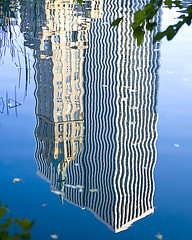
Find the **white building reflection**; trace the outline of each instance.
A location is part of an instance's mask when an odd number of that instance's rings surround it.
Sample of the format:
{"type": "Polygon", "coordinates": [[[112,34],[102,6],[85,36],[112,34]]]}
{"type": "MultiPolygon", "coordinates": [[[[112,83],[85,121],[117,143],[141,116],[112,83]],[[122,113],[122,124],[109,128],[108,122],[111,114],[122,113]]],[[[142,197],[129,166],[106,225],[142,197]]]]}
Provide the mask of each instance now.
{"type": "MultiPolygon", "coordinates": [[[[152,44],[153,35],[147,34],[141,47],[137,46],[132,34],[130,23],[133,18],[133,13],[138,4],[143,5],[144,1],[135,1],[129,4],[123,0],[121,4],[117,1],[113,2],[85,1],[83,5],[78,5],[71,1],[45,1],[44,8],[44,26],[38,28],[36,34],[40,40],[34,45],[28,33],[26,36],[27,44],[34,48],[34,54],[36,58],[36,110],[37,122],[35,133],[37,146],[35,155],[38,168],[37,172],[39,176],[49,182],[51,186],[51,190],[60,195],[62,201],[65,200],[90,211],[113,231],[118,232],[126,229],[134,222],[154,212],[153,199],[155,188],[153,173],[156,161],[157,117],[156,109],[157,83],[159,52],[153,50],[160,47],[152,44]],[[109,25],[118,15],[121,10],[127,16],[118,28],[113,28],[109,25]]],[[[156,21],[160,23],[160,15],[156,21]]]]}

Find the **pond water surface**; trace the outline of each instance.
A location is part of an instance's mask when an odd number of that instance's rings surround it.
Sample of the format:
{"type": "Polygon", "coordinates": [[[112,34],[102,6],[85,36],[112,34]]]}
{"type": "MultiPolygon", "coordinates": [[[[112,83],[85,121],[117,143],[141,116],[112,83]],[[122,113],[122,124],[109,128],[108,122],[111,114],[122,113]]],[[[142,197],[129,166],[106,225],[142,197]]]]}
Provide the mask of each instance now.
{"type": "Polygon", "coordinates": [[[192,197],[192,76],[192,46],[191,42],[192,30],[185,26],[171,42],[164,41],[153,44],[153,37],[156,31],[175,21],[173,11],[163,9],[156,18],[157,28],[154,33],[145,35],[142,46],[138,47],[132,33],[131,24],[134,12],[146,4],[143,0],[131,1],[85,1],[81,6],[71,1],[54,0],[42,0],[34,7],[33,2],[18,2],[18,10],[14,9],[16,18],[5,16],[1,18],[0,47],[1,52],[0,83],[0,200],[8,206],[13,216],[35,220],[35,224],[31,232],[33,239],[119,239],[192,239],[192,211],[191,207],[192,197]],[[110,27],[110,23],[123,13],[125,17],[118,27],[110,27]]]}

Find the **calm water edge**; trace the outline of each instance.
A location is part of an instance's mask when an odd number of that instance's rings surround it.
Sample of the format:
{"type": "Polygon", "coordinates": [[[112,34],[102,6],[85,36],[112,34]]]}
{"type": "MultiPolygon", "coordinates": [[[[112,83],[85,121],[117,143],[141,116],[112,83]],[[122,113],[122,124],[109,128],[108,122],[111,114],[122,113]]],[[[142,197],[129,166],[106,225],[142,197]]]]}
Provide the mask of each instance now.
{"type": "Polygon", "coordinates": [[[147,2],[140,0],[131,1],[103,0],[85,1],[81,6],[72,1],[58,0],[41,0],[34,8],[33,1],[16,2],[18,7],[12,6],[14,16],[10,16],[4,11],[1,15],[0,43],[0,198],[3,204],[8,206],[13,216],[35,220],[35,224],[31,232],[33,240],[60,239],[97,239],[138,240],[161,239],[188,240],[192,239],[192,183],[192,43],[192,28],[185,26],[170,43],[166,40],[152,44],[155,32],[174,22],[174,12],[163,8],[156,18],[157,28],[153,34],[146,33],[142,46],[138,47],[133,37],[130,25],[135,11],[147,2]],[[117,28],[110,27],[110,23],[123,13],[126,17],[117,28]]]}

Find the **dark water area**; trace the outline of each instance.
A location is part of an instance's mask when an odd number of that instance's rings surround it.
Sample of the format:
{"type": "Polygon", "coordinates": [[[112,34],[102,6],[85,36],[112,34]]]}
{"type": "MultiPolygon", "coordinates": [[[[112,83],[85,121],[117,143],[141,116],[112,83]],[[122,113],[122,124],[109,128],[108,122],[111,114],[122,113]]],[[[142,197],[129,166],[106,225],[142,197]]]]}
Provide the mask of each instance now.
{"type": "Polygon", "coordinates": [[[192,195],[192,109],[192,81],[191,72],[192,60],[191,29],[185,26],[172,42],[163,41],[153,44],[153,37],[156,32],[171,23],[170,19],[174,12],[163,8],[156,17],[157,27],[153,33],[146,33],[142,46],[137,46],[131,28],[134,12],[145,5],[146,1],[86,1],[81,5],[72,1],[52,0],[41,0],[34,5],[34,1],[14,1],[0,9],[0,201],[8,206],[13,216],[35,220],[31,233],[33,239],[41,240],[52,239],[153,239],[191,239],[192,213],[191,207],[192,195]],[[126,16],[118,27],[111,27],[110,23],[122,14],[126,16]]]}

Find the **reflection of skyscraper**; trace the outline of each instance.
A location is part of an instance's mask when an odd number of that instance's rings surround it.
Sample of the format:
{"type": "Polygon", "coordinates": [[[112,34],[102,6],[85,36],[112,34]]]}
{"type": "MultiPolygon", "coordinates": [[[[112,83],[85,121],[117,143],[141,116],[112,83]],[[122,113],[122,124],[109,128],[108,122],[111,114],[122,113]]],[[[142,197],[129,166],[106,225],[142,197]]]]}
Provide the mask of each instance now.
{"type": "Polygon", "coordinates": [[[126,1],[119,3],[107,1],[104,4],[104,17],[88,24],[90,17],[94,14],[101,16],[100,12],[94,10],[97,5],[95,1],[91,2],[87,1],[81,6],[63,1],[61,6],[58,2],[52,3],[45,1],[45,25],[39,33],[41,37],[36,49],[36,82],[37,86],[36,93],[37,102],[36,109],[37,118],[36,137],[37,144],[36,157],[39,175],[50,182],[53,189],[58,191],[64,199],[78,206],[87,208],[92,212],[114,232],[118,232],[128,228],[135,221],[153,212],[153,203],[154,187],[153,172],[156,160],[156,151],[155,144],[157,135],[156,126],[157,120],[156,105],[158,60],[159,52],[154,50],[157,46],[152,45],[152,35],[146,35],[142,47],[137,47],[131,32],[130,21],[133,17],[133,12],[138,4],[142,5],[142,1],[138,1],[128,6],[126,1]],[[112,28],[108,25],[116,16],[119,9],[125,13],[128,17],[124,19],[119,28],[112,28]],[[82,84],[84,87],[84,115],[82,102],[83,92],[82,84]],[[89,41],[89,48],[83,51],[86,46],[89,41]],[[85,127],[83,134],[83,123],[85,127]]]}
{"type": "MultiPolygon", "coordinates": [[[[85,182],[86,189],[98,188],[98,193],[86,192],[84,205],[90,210],[113,231],[118,232],[127,229],[132,223],[154,211],[153,206],[154,185],[153,172],[156,160],[156,149],[155,144],[157,136],[156,126],[157,120],[156,105],[157,83],[158,55],[157,45],[152,45],[153,36],[149,34],[145,35],[144,42],[141,47],[137,47],[136,42],[132,36],[133,36],[130,24],[133,17],[133,12],[136,8],[137,4],[142,5],[142,1],[138,1],[130,6],[127,1],[123,1],[120,7],[117,2],[118,8],[125,12],[126,16],[117,30],[112,29],[105,24],[91,25],[89,39],[90,46],[97,46],[94,51],[89,47],[85,64],[85,69],[91,69],[95,66],[94,73],[88,70],[85,79],[87,79],[85,87],[85,141],[83,150],[84,154],[84,171],[86,175],[85,182]],[[99,41],[98,45],[94,44],[99,41]]],[[[108,5],[104,5],[104,11],[103,22],[110,22],[114,19],[114,15],[109,15],[110,10],[108,5]]],[[[115,3],[110,5],[112,10],[115,6],[115,3]]],[[[159,16],[156,21],[159,23],[159,16]]]]}
{"type": "Polygon", "coordinates": [[[66,176],[66,169],[75,158],[81,150],[83,130],[83,120],[84,116],[83,109],[83,76],[82,69],[84,48],[87,49],[87,33],[91,18],[95,18],[100,17],[101,5],[99,1],[86,1],[81,5],[74,3],[74,1],[53,1],[45,0],[37,4],[35,13],[27,6],[22,13],[22,30],[25,35],[26,42],[25,44],[34,49],[36,74],[35,78],[36,82],[36,108],[37,124],[35,132],[37,145],[36,153],[36,157],[38,168],[38,174],[52,184],[53,188],[59,186],[63,186],[63,183],[57,183],[58,178],[63,180],[66,176]],[[29,21],[25,22],[24,17],[29,17],[29,21]],[[33,25],[34,18],[36,22],[36,26],[33,25]]]}
{"type": "MultiPolygon", "coordinates": [[[[146,34],[142,47],[137,47],[136,43],[132,36],[130,24],[133,17],[133,10],[136,9],[133,2],[131,7],[126,5],[126,0],[120,7],[118,3],[110,4],[107,2],[104,6],[104,15],[102,19],[97,20],[96,24],[91,24],[89,32],[89,48],[86,53],[84,65],[85,73],[85,91],[84,95],[85,109],[85,134],[82,151],[82,155],[77,159],[80,164],[78,169],[73,165],[67,173],[67,182],[73,186],[84,185],[84,192],[78,192],[78,188],[66,187],[64,191],[66,200],[86,208],[92,212],[114,232],[118,232],[126,229],[134,222],[148,215],[154,211],[153,204],[154,187],[153,172],[156,160],[156,149],[155,144],[157,136],[156,126],[157,122],[156,104],[157,86],[157,74],[159,53],[157,45],[152,45],[152,35],[146,34]],[[112,28],[107,24],[114,20],[116,12],[116,7],[124,11],[127,16],[117,30],[112,28]],[[83,178],[79,179],[79,172],[81,168],[83,178]]],[[[159,24],[159,15],[156,20],[159,24]]],[[[142,4],[141,0],[138,4],[142,4]]]]}

